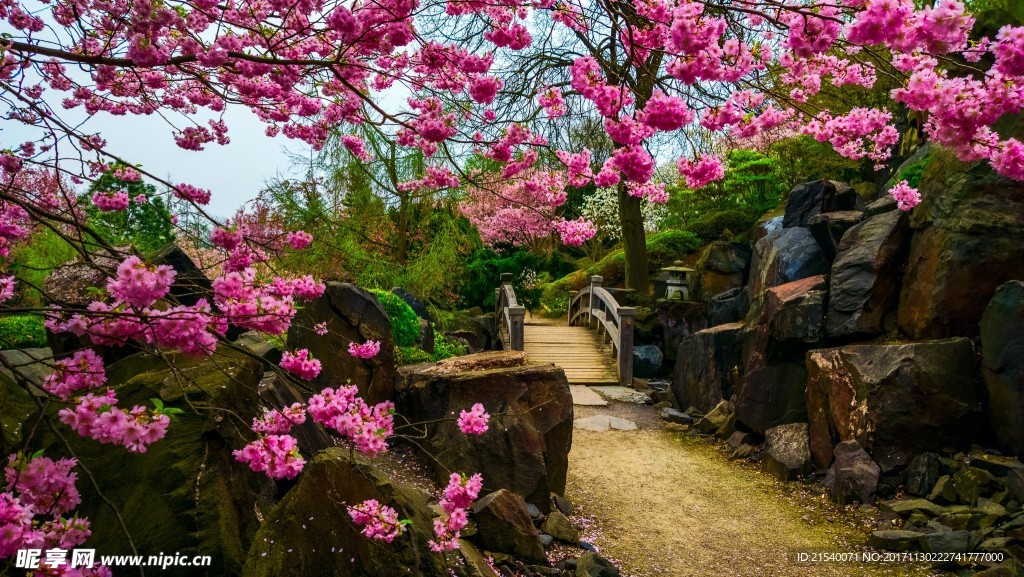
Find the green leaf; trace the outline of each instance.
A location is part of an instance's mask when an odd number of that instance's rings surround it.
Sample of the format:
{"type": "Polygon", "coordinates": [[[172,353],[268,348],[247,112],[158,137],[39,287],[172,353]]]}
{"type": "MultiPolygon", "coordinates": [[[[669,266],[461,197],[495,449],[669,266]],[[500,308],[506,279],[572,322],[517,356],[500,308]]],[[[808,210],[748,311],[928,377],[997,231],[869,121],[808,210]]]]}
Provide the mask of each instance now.
{"type": "Polygon", "coordinates": [[[150,400],[157,409],[158,413],[164,409],[164,405],[162,400],[158,398],[151,398],[150,400]]]}

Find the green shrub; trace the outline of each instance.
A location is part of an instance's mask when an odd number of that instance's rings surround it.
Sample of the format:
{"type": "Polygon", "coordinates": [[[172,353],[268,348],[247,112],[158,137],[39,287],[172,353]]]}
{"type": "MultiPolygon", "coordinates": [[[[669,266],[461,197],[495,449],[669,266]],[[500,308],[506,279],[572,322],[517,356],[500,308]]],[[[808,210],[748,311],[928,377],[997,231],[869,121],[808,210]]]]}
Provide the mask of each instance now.
{"type": "Polygon", "coordinates": [[[756,217],[744,212],[733,210],[725,210],[707,215],[686,227],[688,230],[699,237],[702,241],[710,242],[723,239],[724,232],[728,231],[733,235],[741,235],[754,224],[756,217]]]}
{"type": "Polygon", "coordinates": [[[432,360],[430,355],[425,351],[420,348],[411,346],[396,347],[396,361],[398,365],[405,365],[426,363],[432,360]]]}
{"type": "Polygon", "coordinates": [[[647,241],[647,245],[649,264],[652,271],[666,266],[670,266],[673,262],[698,249],[701,244],[701,239],[691,231],[681,230],[671,230],[652,235],[647,241]]]}
{"type": "Polygon", "coordinates": [[[464,345],[457,341],[450,339],[444,335],[437,332],[434,345],[435,350],[429,359],[434,362],[448,358],[465,355],[467,350],[464,345]]]}
{"type": "Polygon", "coordinates": [[[44,347],[48,346],[42,318],[38,315],[27,315],[4,316],[0,318],[0,348],[4,349],[44,347]]]}
{"type": "Polygon", "coordinates": [[[372,288],[369,292],[376,296],[388,317],[392,330],[395,347],[412,347],[419,335],[420,329],[418,317],[411,307],[399,297],[387,291],[372,288]]]}
{"type": "Polygon", "coordinates": [[[909,165],[901,171],[898,175],[893,178],[893,183],[897,183],[902,180],[906,180],[909,186],[916,188],[920,186],[922,177],[931,157],[926,156],[920,160],[909,165]]]}

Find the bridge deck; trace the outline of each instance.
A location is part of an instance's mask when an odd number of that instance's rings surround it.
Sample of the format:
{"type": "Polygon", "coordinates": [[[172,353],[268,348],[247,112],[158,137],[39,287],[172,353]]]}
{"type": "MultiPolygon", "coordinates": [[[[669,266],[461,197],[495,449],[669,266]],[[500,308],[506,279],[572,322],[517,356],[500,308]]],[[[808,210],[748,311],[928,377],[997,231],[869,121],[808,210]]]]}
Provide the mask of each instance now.
{"type": "Polygon", "coordinates": [[[617,371],[611,346],[604,343],[600,335],[583,327],[575,327],[562,324],[555,320],[534,318],[524,324],[524,348],[529,360],[533,362],[552,363],[564,369],[570,384],[618,384],[617,371]]]}

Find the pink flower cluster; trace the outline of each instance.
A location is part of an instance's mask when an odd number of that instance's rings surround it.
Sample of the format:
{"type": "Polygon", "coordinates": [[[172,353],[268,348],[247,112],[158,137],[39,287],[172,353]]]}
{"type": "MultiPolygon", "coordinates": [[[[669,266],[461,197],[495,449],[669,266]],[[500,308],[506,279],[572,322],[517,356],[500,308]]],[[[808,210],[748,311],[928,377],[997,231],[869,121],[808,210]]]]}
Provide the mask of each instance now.
{"type": "Polygon", "coordinates": [[[434,521],[434,531],[436,538],[428,543],[432,551],[438,552],[449,551],[457,549],[460,532],[468,522],[467,511],[477,497],[482,487],[482,476],[478,473],[467,478],[457,473],[452,473],[448,486],[444,489],[440,503],[441,507],[447,515],[445,520],[438,519],[434,521]]]}
{"type": "Polygon", "coordinates": [[[258,277],[255,268],[248,267],[240,271],[228,273],[215,279],[213,283],[215,303],[230,323],[243,327],[272,334],[278,334],[287,330],[296,312],[295,298],[310,299],[316,298],[323,294],[325,286],[308,276],[295,279],[283,279],[279,277],[267,281],[258,277]]]}
{"type": "Polygon", "coordinates": [[[299,453],[296,439],[289,435],[266,435],[247,445],[243,449],[234,451],[233,456],[240,462],[248,464],[254,472],[265,472],[267,476],[273,479],[292,479],[302,471],[305,461],[299,453]]]}
{"type": "Polygon", "coordinates": [[[909,211],[915,206],[920,203],[921,197],[917,189],[909,186],[907,180],[903,180],[891,188],[889,193],[897,202],[898,208],[903,211],[909,211]]]}
{"type": "MultiPolygon", "coordinates": [[[[45,550],[55,548],[70,549],[82,544],[91,535],[90,522],[76,514],[67,516],[81,502],[76,486],[77,474],[71,470],[77,465],[76,459],[61,459],[56,461],[42,456],[27,457],[17,454],[10,456],[4,471],[4,481],[0,497],[0,560],[10,559],[21,549],[38,549],[45,550]]],[[[57,573],[85,577],[111,577],[109,568],[95,565],[57,573]]]]}
{"type": "Polygon", "coordinates": [[[544,110],[549,118],[555,118],[564,116],[567,110],[565,101],[561,90],[557,87],[550,87],[540,93],[538,97],[538,103],[544,110]]]}
{"type": "Polygon", "coordinates": [[[66,400],[80,390],[101,387],[106,381],[103,359],[89,348],[75,353],[68,359],[61,359],[54,363],[55,371],[43,379],[42,387],[48,392],[66,400]]]}
{"type": "Polygon", "coordinates": [[[568,246],[580,246],[585,242],[596,235],[596,227],[590,222],[581,217],[571,221],[564,219],[554,222],[553,226],[554,230],[558,233],[562,242],[568,246]]]}
{"type": "Polygon", "coordinates": [[[290,247],[295,250],[301,250],[306,248],[311,244],[313,239],[312,235],[304,231],[296,231],[288,233],[286,240],[290,247]]]}
{"type": "Polygon", "coordinates": [[[480,435],[484,433],[488,430],[488,424],[490,417],[481,403],[475,403],[469,411],[462,410],[457,423],[461,431],[465,434],[480,435]]]}
{"type": "Polygon", "coordinates": [[[124,210],[129,206],[129,197],[126,191],[99,191],[93,194],[92,199],[93,204],[101,211],[108,212],[124,210]]]}
{"type": "Polygon", "coordinates": [[[362,398],[358,397],[358,389],[354,386],[344,386],[336,389],[326,388],[310,399],[307,410],[314,422],[334,430],[344,438],[354,444],[357,450],[368,456],[375,456],[387,449],[386,441],[393,434],[394,420],[394,405],[389,400],[370,407],[362,398]]]}
{"type": "Polygon", "coordinates": [[[306,349],[301,349],[294,352],[286,351],[282,354],[282,359],[279,364],[283,368],[289,372],[305,380],[311,380],[317,377],[321,370],[321,362],[311,356],[310,352],[306,349]]]}
{"type": "Polygon", "coordinates": [[[289,433],[294,426],[302,424],[306,421],[306,414],[304,405],[300,403],[294,403],[289,407],[265,411],[263,417],[254,419],[251,429],[255,432],[267,435],[281,435],[289,433]]]}
{"type": "Polygon", "coordinates": [[[89,393],[80,398],[75,406],[61,409],[58,414],[61,421],[82,436],[94,439],[101,443],[121,445],[133,452],[145,453],[148,446],[164,437],[171,419],[159,409],[152,411],[136,404],[129,412],[118,407],[118,400],[114,391],[109,388],[103,395],[89,393]]]}
{"type": "Polygon", "coordinates": [[[354,342],[349,343],[348,350],[349,354],[355,357],[363,359],[369,359],[374,357],[380,352],[380,341],[373,340],[369,340],[361,344],[358,344],[354,342]]]}
{"type": "Polygon", "coordinates": [[[684,176],[686,181],[687,187],[694,190],[699,189],[714,181],[724,178],[725,174],[725,167],[719,158],[711,155],[705,154],[696,162],[685,159],[680,159],[678,163],[678,167],[680,174],[684,176]]]}
{"type": "Polygon", "coordinates": [[[137,256],[131,256],[118,265],[115,278],[109,280],[107,284],[108,291],[112,296],[121,301],[140,309],[151,306],[166,295],[174,281],[177,272],[170,265],[149,266],[137,256]]]}
{"type": "Polygon", "coordinates": [[[390,543],[405,530],[405,525],[398,520],[397,513],[393,508],[379,503],[373,498],[353,507],[349,507],[349,514],[356,524],[363,527],[362,534],[372,539],[384,541],[390,543]]]}

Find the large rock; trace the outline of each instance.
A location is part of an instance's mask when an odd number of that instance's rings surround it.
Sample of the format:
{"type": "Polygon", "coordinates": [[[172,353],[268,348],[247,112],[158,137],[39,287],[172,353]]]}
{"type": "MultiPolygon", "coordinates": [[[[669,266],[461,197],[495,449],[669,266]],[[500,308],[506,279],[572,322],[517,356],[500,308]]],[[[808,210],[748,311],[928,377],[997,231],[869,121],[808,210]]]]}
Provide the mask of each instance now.
{"type": "Polygon", "coordinates": [[[288,349],[308,349],[312,355],[322,363],[322,369],[318,377],[311,382],[311,386],[317,389],[342,386],[350,383],[358,386],[360,393],[368,402],[375,403],[389,399],[393,393],[395,377],[395,354],[390,323],[382,307],[370,293],[356,286],[346,283],[328,282],[323,296],[307,303],[299,310],[287,334],[288,349]],[[348,345],[352,342],[361,343],[369,340],[381,341],[380,352],[371,359],[356,358],[348,353],[348,345]],[[326,322],[328,333],[321,336],[316,332],[315,325],[326,322]]]}
{"type": "Polygon", "coordinates": [[[807,229],[802,227],[785,228],[756,241],[751,268],[749,287],[751,301],[756,300],[764,290],[779,285],[817,275],[828,274],[830,263],[818,243],[807,229]]]}
{"type": "Polygon", "coordinates": [[[749,311],[750,302],[748,290],[744,287],[738,287],[713,296],[708,303],[707,318],[709,327],[742,321],[749,311]]]}
{"type": "Polygon", "coordinates": [[[751,250],[748,245],[723,241],[717,241],[709,244],[704,250],[696,266],[697,287],[696,292],[700,299],[707,301],[713,296],[733,288],[741,287],[745,284],[751,258],[751,250]]]}
{"type": "Polygon", "coordinates": [[[818,214],[808,220],[807,227],[829,260],[835,259],[838,246],[845,233],[852,227],[860,222],[863,217],[863,213],[859,211],[842,211],[818,214]]]}
{"type": "Polygon", "coordinates": [[[1020,455],[1024,455],[1024,281],[1011,281],[1000,286],[989,303],[981,320],[982,374],[988,393],[988,422],[993,436],[1001,446],[1020,455]]]}
{"type": "Polygon", "coordinates": [[[448,575],[443,556],[430,551],[428,541],[433,538],[430,494],[389,477],[383,470],[361,456],[341,447],[333,447],[320,452],[305,467],[296,484],[266,516],[248,553],[242,577],[301,577],[313,575],[348,575],[366,577],[390,577],[394,575],[413,575],[436,576],[448,575]],[[396,510],[399,518],[412,520],[404,533],[390,543],[379,542],[361,535],[361,528],[352,522],[348,508],[371,498],[396,510]]]}
{"type": "Polygon", "coordinates": [[[835,458],[822,483],[827,489],[832,500],[840,504],[846,504],[856,501],[865,504],[872,504],[878,486],[881,472],[879,467],[856,441],[845,441],[838,444],[833,450],[835,458]]]}
{"type": "Polygon", "coordinates": [[[937,453],[928,452],[918,455],[911,460],[907,468],[907,477],[905,485],[908,494],[926,497],[930,495],[939,478],[942,467],[941,458],[937,453]]]}
{"type": "Polygon", "coordinates": [[[659,347],[655,345],[641,345],[635,347],[633,351],[633,368],[635,377],[644,378],[650,378],[656,376],[661,369],[664,357],[659,347]]]}
{"type": "Polygon", "coordinates": [[[564,372],[553,365],[527,364],[525,353],[517,352],[492,352],[453,358],[433,364],[402,367],[395,399],[398,412],[413,422],[426,422],[426,438],[419,444],[430,454],[438,482],[445,483],[451,471],[474,471],[482,474],[489,488],[504,488],[524,496],[528,502],[547,512],[550,507],[550,493],[564,493],[573,423],[572,399],[564,372]],[[491,415],[489,430],[482,435],[467,436],[461,432],[452,418],[475,403],[482,403],[491,415]]]}
{"type": "Polygon", "coordinates": [[[765,466],[768,472],[783,482],[787,482],[810,472],[811,457],[808,445],[808,423],[791,423],[770,428],[765,433],[765,466]]]}
{"type": "Polygon", "coordinates": [[[811,447],[815,462],[820,467],[826,467],[832,460],[832,447],[835,442],[855,440],[870,453],[885,472],[906,464],[916,454],[931,450],[966,445],[975,440],[981,423],[983,394],[977,376],[973,346],[970,340],[961,338],[914,343],[867,345],[851,345],[841,348],[814,350],[807,355],[807,401],[810,423],[811,447]]]}
{"type": "Polygon", "coordinates": [[[768,289],[754,302],[741,335],[742,342],[744,374],[737,398],[737,420],[760,434],[772,426],[806,420],[804,352],[823,337],[825,277],[815,276],[768,289]]]}
{"type": "Polygon", "coordinates": [[[426,320],[429,322],[435,322],[425,304],[409,291],[401,287],[395,287],[391,289],[391,293],[399,297],[410,306],[419,318],[426,320]]]}
{"type": "Polygon", "coordinates": [[[1024,260],[1020,254],[1024,241],[1024,183],[996,175],[986,163],[964,164],[957,161],[949,151],[935,150],[921,181],[922,203],[913,210],[910,226],[914,230],[898,311],[898,323],[901,330],[915,339],[978,335],[980,319],[988,301],[998,286],[1010,280],[1024,279],[1024,260]]]}
{"type": "Polygon", "coordinates": [[[908,218],[901,210],[871,217],[848,230],[839,245],[831,271],[826,330],[830,337],[858,334],[877,334],[885,332],[885,318],[895,311],[899,299],[900,271],[904,265],[909,244],[908,218]]]}
{"type": "Polygon", "coordinates": [[[674,360],[680,343],[683,339],[708,326],[706,316],[708,304],[698,301],[687,301],[659,299],[656,304],[656,314],[662,326],[664,341],[663,351],[667,358],[674,360]]]}
{"type": "Polygon", "coordinates": [[[735,384],[738,378],[739,354],[737,343],[737,335],[742,327],[742,323],[732,323],[698,331],[680,343],[677,354],[677,358],[672,377],[672,390],[680,407],[696,407],[702,411],[708,412],[724,399],[730,398],[735,384]]]}
{"type": "Polygon", "coordinates": [[[820,180],[798,184],[789,192],[783,222],[783,227],[803,227],[807,225],[811,217],[821,213],[827,213],[841,211],[863,211],[866,205],[855,190],[846,183],[828,180],[820,180]]]}
{"type": "MultiPolygon", "coordinates": [[[[108,385],[115,387],[121,406],[152,405],[151,398],[161,399],[165,406],[184,411],[172,420],[165,437],[149,446],[144,456],[77,436],[61,424],[57,425],[76,456],[103,489],[102,498],[80,474],[78,486],[83,500],[77,511],[90,520],[93,531],[89,546],[116,556],[147,552],[172,551],[187,556],[210,555],[213,563],[205,570],[212,575],[238,575],[263,515],[269,511],[275,483],[232,458],[231,451],[245,445],[251,420],[263,410],[256,391],[264,370],[260,360],[220,348],[212,358],[195,359],[174,355],[164,358],[141,354],[128,357],[107,367],[108,385]]],[[[66,444],[44,428],[39,430],[41,448],[54,455],[64,453],[66,444]]],[[[188,568],[170,567],[160,573],[171,576],[194,576],[188,568]]]]}
{"type": "Polygon", "coordinates": [[[512,554],[526,561],[543,563],[547,562],[543,547],[539,539],[540,535],[532,520],[526,503],[520,495],[504,489],[500,489],[476,500],[472,508],[482,546],[485,550],[512,554]]]}
{"type": "Polygon", "coordinates": [[[0,454],[8,455],[21,450],[24,437],[26,421],[36,412],[37,408],[33,395],[42,397],[46,394],[39,388],[45,376],[52,372],[52,354],[49,348],[10,349],[0,352],[3,361],[0,365],[0,439],[0,454]]]}

